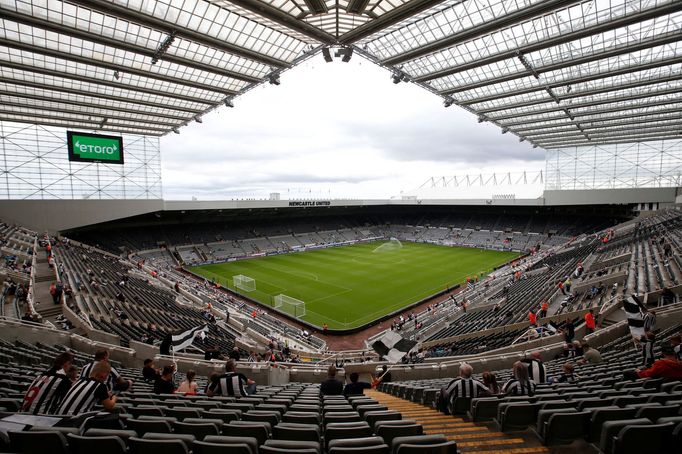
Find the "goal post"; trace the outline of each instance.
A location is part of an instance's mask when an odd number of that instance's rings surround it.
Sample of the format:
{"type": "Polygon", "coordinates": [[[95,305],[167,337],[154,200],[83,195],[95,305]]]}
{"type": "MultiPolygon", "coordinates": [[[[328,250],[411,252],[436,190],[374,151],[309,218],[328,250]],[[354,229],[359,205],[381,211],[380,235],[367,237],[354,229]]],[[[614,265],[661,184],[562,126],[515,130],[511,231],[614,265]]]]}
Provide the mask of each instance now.
{"type": "Polygon", "coordinates": [[[256,290],[256,283],[255,279],[249,277],[244,275],[233,275],[233,281],[235,289],[244,290],[242,291],[251,292],[256,290]]]}
{"type": "Polygon", "coordinates": [[[283,294],[279,294],[274,297],[274,307],[297,318],[300,318],[306,315],[306,311],[305,304],[303,301],[297,299],[283,294]]]}

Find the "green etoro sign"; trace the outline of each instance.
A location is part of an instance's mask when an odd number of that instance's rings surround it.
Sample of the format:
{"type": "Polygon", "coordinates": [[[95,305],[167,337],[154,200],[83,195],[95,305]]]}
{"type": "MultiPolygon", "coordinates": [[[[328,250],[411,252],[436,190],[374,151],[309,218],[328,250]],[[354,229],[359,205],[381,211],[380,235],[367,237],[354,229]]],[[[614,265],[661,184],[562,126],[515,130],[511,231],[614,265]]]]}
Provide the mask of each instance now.
{"type": "Polygon", "coordinates": [[[67,141],[69,157],[69,161],[107,163],[112,164],[124,164],[122,137],[67,131],[67,141]]]}

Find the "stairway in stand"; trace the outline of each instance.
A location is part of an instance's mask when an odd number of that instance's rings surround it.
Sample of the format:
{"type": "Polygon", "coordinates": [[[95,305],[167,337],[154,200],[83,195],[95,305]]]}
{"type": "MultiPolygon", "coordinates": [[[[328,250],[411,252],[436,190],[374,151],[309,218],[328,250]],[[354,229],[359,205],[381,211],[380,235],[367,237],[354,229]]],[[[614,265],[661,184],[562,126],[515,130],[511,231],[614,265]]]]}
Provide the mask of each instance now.
{"type": "Polygon", "coordinates": [[[456,441],[459,452],[466,453],[489,454],[507,453],[511,454],[534,453],[545,453],[550,452],[546,447],[542,446],[538,440],[533,437],[521,437],[516,434],[510,435],[497,431],[491,423],[475,423],[466,421],[461,417],[445,415],[431,408],[383,393],[373,390],[366,390],[365,394],[392,410],[399,411],[405,419],[412,419],[423,426],[425,434],[443,434],[450,440],[456,441]]]}

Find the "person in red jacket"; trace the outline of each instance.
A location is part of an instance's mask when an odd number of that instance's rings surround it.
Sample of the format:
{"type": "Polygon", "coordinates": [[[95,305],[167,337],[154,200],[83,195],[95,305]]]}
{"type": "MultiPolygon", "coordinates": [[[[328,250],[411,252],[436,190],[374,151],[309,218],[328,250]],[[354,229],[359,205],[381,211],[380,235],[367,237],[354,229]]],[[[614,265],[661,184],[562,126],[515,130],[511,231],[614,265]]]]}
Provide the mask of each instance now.
{"type": "Polygon", "coordinates": [[[662,347],[661,359],[655,361],[651,367],[647,369],[637,371],[638,378],[665,378],[682,379],[682,362],[677,359],[674,349],[668,345],[662,347]]]}
{"type": "Polygon", "coordinates": [[[528,315],[529,321],[531,326],[537,326],[537,317],[531,308],[528,315]]]}
{"type": "Polygon", "coordinates": [[[586,334],[590,334],[594,332],[596,327],[596,324],[594,316],[593,309],[590,309],[588,313],[586,313],[584,317],[586,329],[586,334]]]}

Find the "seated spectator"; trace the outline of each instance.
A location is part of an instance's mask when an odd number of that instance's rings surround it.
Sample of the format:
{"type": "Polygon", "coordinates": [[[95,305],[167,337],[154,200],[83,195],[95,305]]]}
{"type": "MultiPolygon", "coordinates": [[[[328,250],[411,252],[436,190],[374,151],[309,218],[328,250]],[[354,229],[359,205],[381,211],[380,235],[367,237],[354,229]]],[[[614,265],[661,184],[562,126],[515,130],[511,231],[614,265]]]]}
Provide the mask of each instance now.
{"type": "Polygon", "coordinates": [[[106,382],[109,378],[111,373],[111,365],[106,361],[100,361],[91,365],[90,370],[90,375],[86,378],[81,378],[73,384],[63,399],[55,413],[61,415],[76,415],[91,411],[96,404],[100,404],[106,410],[110,411],[114,409],[116,404],[116,396],[111,393],[106,386],[106,382]]]}
{"type": "Polygon", "coordinates": [[[333,365],[330,365],[328,369],[328,378],[321,383],[320,390],[320,395],[339,395],[343,394],[344,385],[341,381],[336,379],[337,368],[333,365]]]}
{"type": "Polygon", "coordinates": [[[206,393],[210,397],[217,395],[222,396],[230,396],[245,397],[255,393],[255,382],[244,375],[236,372],[236,363],[231,359],[226,362],[225,369],[225,373],[210,384],[206,393]]]}
{"type": "Polygon", "coordinates": [[[575,383],[579,380],[579,376],[574,373],[575,367],[573,363],[567,361],[562,367],[562,372],[560,375],[551,378],[550,383],[575,383]]]}
{"type": "Polygon", "coordinates": [[[207,378],[207,382],[204,389],[204,394],[208,394],[208,390],[212,383],[216,382],[220,376],[221,375],[216,372],[212,372],[207,378]]]}
{"type": "Polygon", "coordinates": [[[356,371],[350,374],[350,383],[346,384],[342,393],[346,396],[351,395],[360,395],[364,394],[364,389],[371,389],[371,384],[367,382],[363,382],[359,381],[359,375],[356,371]]]}
{"type": "Polygon", "coordinates": [[[187,395],[197,395],[198,385],[196,381],[195,382],[196,372],[193,370],[189,370],[186,374],[186,378],[180,385],[177,390],[178,393],[183,393],[187,395]]]}
{"type": "Polygon", "coordinates": [[[78,379],[79,375],[79,371],[77,367],[73,365],[71,365],[66,372],[67,377],[68,377],[71,382],[71,383],[75,383],[78,379]]]}
{"type": "Polygon", "coordinates": [[[589,346],[589,344],[583,341],[581,345],[583,352],[583,359],[579,362],[582,364],[597,364],[603,362],[599,351],[589,346]]]}
{"type": "Polygon", "coordinates": [[[465,362],[459,365],[459,378],[454,379],[445,387],[441,391],[441,397],[442,401],[441,406],[447,406],[447,414],[452,413],[452,408],[453,400],[458,397],[465,398],[474,398],[483,395],[485,396],[490,395],[490,390],[482,383],[472,377],[473,371],[473,367],[465,362]]]}
{"type": "Polygon", "coordinates": [[[514,363],[512,368],[513,378],[507,381],[502,388],[504,394],[511,395],[522,395],[533,396],[535,391],[536,385],[529,377],[528,367],[520,361],[514,363]]]}
{"type": "Polygon", "coordinates": [[[38,376],[30,385],[22,403],[21,411],[34,414],[53,414],[71,387],[72,383],[67,374],[74,358],[71,353],[65,352],[56,357],[52,367],[38,376]]]}
{"type": "Polygon", "coordinates": [[[166,365],[163,369],[159,377],[156,378],[154,385],[153,392],[157,394],[171,394],[175,392],[175,384],[173,381],[173,376],[175,372],[175,365],[166,365]]]}
{"type": "Polygon", "coordinates": [[[239,348],[235,346],[229,354],[229,358],[235,361],[239,361],[240,359],[240,355],[239,348]]]}
{"type": "Polygon", "coordinates": [[[160,374],[160,370],[155,367],[152,359],[144,359],[144,366],[142,370],[142,374],[145,381],[150,382],[154,382],[158,378],[160,374]]]}
{"type": "Polygon", "coordinates": [[[529,372],[530,379],[534,381],[537,384],[541,384],[546,382],[546,369],[543,363],[539,352],[533,352],[530,358],[525,359],[521,361],[526,364],[528,368],[529,372]]]}
{"type": "MultiPolygon", "coordinates": [[[[124,379],[116,369],[110,366],[110,374],[105,383],[109,391],[125,391],[131,388],[133,381],[131,380],[124,379]]],[[[109,351],[106,349],[100,349],[96,351],[94,358],[94,362],[83,367],[80,374],[80,378],[87,378],[91,375],[93,367],[100,362],[104,362],[109,363],[109,351]]]]}
{"type": "Polygon", "coordinates": [[[490,391],[490,395],[495,395],[500,394],[500,388],[498,384],[496,375],[493,373],[488,371],[484,371],[482,375],[482,379],[483,383],[490,391]]]}
{"type": "Polygon", "coordinates": [[[625,378],[631,379],[642,378],[659,378],[682,379],[682,361],[678,360],[673,347],[668,345],[664,345],[661,350],[661,359],[655,361],[650,368],[643,370],[638,370],[624,374],[625,378]]]}

